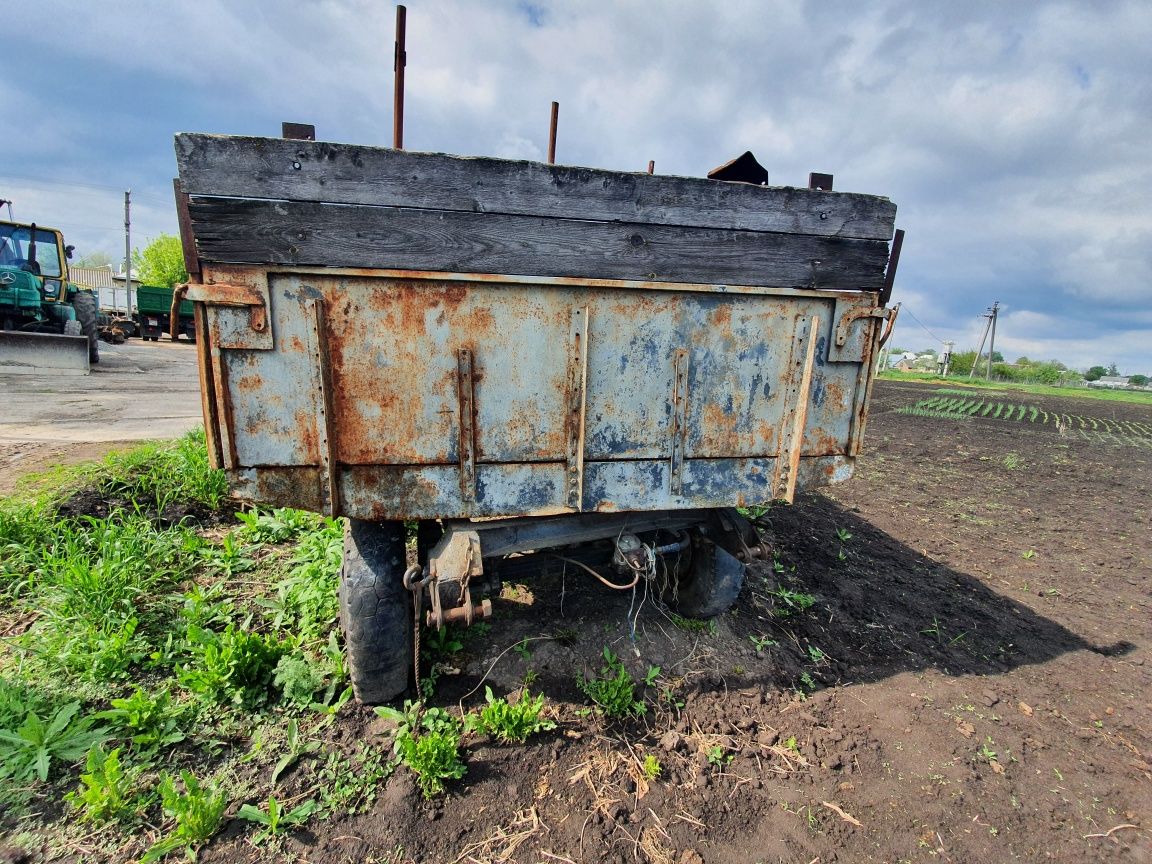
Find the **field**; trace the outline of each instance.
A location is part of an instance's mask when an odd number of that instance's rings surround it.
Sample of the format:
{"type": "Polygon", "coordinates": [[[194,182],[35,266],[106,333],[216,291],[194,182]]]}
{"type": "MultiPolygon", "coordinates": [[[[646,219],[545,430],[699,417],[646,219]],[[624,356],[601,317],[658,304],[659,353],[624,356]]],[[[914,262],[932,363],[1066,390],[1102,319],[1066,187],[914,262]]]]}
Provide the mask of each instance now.
{"type": "Polygon", "coordinates": [[[1152,559],[1147,491],[1152,487],[1152,408],[1144,404],[878,381],[859,473],[848,484],[754,513],[775,555],[753,570],[735,610],[712,623],[681,619],[661,608],[648,590],[612,592],[559,559],[507,561],[491,627],[424,635],[422,668],[428,711],[378,713],[349,700],[334,628],[340,525],[293,511],[235,515],[196,438],[127,454],[24,487],[0,507],[0,848],[0,860],[178,860],[192,849],[201,861],[642,862],[1152,861],[1152,559]]]}

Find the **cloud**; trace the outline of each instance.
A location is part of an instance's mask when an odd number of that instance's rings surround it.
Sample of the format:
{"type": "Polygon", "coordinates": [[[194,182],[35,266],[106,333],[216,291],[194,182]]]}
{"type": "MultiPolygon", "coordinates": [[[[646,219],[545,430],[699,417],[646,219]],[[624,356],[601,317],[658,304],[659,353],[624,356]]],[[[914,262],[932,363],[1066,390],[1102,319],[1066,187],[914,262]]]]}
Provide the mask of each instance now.
{"type": "MultiPolygon", "coordinates": [[[[409,0],[406,144],[413,149],[540,159],[546,146],[550,101],[561,102],[558,159],[565,163],[641,171],[654,158],[658,172],[698,176],[746,149],[753,149],[775,183],[803,185],[810,170],[834,173],[837,188],[886,195],[899,205],[898,223],[908,231],[896,296],[936,335],[975,349],[985,308],[996,299],[1005,304],[997,340],[1026,354],[1066,351],[1065,363],[1151,367],[1147,330],[1152,302],[1152,163],[1146,157],[1152,127],[1152,41],[1152,7],[1142,0],[1026,3],[786,2],[750,0],[688,3],[409,0]]],[[[385,145],[391,142],[392,7],[367,0],[178,0],[95,4],[42,0],[36,8],[5,17],[8,68],[38,68],[40,75],[0,81],[0,110],[22,118],[22,134],[0,142],[0,196],[16,198],[17,209],[115,253],[119,187],[137,191],[141,235],[175,230],[168,185],[173,171],[171,135],[186,130],[277,135],[281,120],[314,122],[322,139],[385,145]],[[28,178],[112,187],[110,191],[28,184],[28,178]],[[67,21],[65,28],[44,29],[42,20],[67,21]]]]}

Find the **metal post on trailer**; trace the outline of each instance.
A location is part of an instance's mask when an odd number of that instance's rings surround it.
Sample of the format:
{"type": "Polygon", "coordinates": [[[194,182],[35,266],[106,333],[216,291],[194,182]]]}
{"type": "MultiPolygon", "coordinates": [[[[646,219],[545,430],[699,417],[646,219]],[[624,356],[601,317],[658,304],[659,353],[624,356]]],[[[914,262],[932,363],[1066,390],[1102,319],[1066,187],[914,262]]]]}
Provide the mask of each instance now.
{"type": "Polygon", "coordinates": [[[395,27],[396,37],[394,45],[394,114],[393,149],[403,150],[404,84],[405,77],[406,57],[405,41],[406,37],[406,7],[399,4],[396,8],[396,22],[395,27]]]}
{"type": "Polygon", "coordinates": [[[555,164],[556,144],[559,104],[554,100],[551,105],[550,127],[548,149],[548,156],[547,160],[549,164],[555,164]]]}

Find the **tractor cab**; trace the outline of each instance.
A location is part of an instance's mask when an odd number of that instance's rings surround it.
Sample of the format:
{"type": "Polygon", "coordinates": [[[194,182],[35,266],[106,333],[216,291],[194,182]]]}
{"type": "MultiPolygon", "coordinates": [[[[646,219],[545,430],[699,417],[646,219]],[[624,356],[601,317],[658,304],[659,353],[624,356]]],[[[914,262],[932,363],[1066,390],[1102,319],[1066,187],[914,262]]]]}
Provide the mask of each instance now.
{"type": "Polygon", "coordinates": [[[0,316],[4,329],[43,329],[60,332],[65,322],[76,318],[70,303],[67,262],[71,248],[66,246],[59,231],[34,225],[0,221],[0,316]]]}

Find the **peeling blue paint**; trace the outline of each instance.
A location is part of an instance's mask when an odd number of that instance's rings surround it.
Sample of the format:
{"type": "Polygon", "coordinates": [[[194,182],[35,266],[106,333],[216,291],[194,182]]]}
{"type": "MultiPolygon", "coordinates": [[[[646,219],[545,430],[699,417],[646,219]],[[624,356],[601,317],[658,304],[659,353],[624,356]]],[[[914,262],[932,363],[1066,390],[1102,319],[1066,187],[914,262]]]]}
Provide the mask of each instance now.
{"type": "Polygon", "coordinates": [[[814,377],[811,395],[811,402],[818,408],[824,406],[826,395],[826,389],[824,376],[817,373],[814,377]]]}

